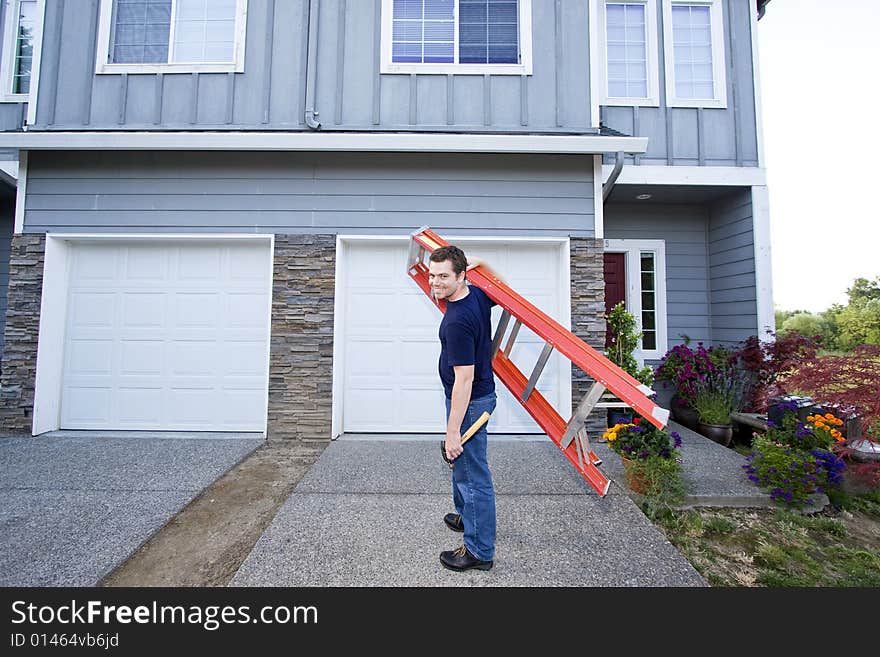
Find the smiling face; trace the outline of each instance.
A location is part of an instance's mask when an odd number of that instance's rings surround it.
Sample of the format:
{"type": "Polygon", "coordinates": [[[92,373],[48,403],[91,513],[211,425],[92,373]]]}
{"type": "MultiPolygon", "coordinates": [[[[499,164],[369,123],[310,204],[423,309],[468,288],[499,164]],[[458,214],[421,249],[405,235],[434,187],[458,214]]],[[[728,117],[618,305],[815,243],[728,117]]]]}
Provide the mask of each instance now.
{"type": "Polygon", "coordinates": [[[454,301],[461,297],[466,287],[465,276],[464,271],[456,277],[451,260],[445,260],[441,262],[429,261],[429,283],[436,299],[439,300],[450,300],[454,301]]]}

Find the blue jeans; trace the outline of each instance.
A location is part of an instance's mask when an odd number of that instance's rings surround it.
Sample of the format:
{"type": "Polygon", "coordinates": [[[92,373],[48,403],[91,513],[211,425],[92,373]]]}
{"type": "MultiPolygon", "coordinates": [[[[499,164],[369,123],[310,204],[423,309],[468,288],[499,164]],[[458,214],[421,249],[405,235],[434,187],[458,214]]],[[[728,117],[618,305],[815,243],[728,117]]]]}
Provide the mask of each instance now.
{"type": "MultiPolygon", "coordinates": [[[[487,458],[487,422],[464,445],[462,454],[454,460],[452,483],[454,504],[457,512],[462,518],[464,529],[464,543],[470,553],[480,560],[493,560],[495,547],[496,523],[495,494],[487,458]]],[[[471,400],[461,426],[462,434],[485,412],[493,413],[497,399],[495,392],[484,397],[471,400]]],[[[451,406],[451,400],[446,398],[446,416],[448,421],[451,406]]]]}

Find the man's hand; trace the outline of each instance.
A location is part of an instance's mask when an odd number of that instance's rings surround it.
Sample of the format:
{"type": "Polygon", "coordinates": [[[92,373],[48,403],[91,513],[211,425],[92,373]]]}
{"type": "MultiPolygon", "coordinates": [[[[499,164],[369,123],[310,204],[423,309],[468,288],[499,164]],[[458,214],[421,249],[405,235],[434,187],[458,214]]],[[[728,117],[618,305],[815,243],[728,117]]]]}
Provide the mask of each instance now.
{"type": "Polygon", "coordinates": [[[475,257],[468,258],[468,262],[466,270],[470,270],[482,265],[486,265],[482,258],[475,257]]]}
{"type": "Polygon", "coordinates": [[[456,431],[455,433],[447,432],[445,447],[447,457],[451,460],[453,460],[459,456],[463,451],[460,432],[456,431]]]}

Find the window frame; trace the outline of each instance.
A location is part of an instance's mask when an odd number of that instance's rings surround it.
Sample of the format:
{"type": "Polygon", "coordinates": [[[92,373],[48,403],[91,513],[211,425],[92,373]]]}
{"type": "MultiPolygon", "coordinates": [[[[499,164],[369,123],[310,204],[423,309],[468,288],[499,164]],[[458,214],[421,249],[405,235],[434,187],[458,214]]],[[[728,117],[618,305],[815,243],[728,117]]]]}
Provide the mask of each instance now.
{"type": "MultiPolygon", "coordinates": [[[[516,64],[428,63],[397,63],[392,61],[393,0],[381,0],[380,74],[470,74],[493,75],[532,75],[532,0],[518,0],[519,13],[518,18],[520,63],[516,64]]],[[[456,33],[455,41],[457,49],[458,42],[459,8],[459,0],[454,0],[453,16],[456,33]]],[[[459,56],[456,49],[454,56],[459,56]]]]}
{"type": "MultiPolygon", "coordinates": [[[[113,28],[112,22],[114,0],[100,0],[100,13],[95,70],[95,74],[118,74],[125,73],[134,74],[171,73],[178,72],[189,73],[196,72],[203,73],[244,72],[245,46],[247,19],[247,0],[236,0],[233,54],[232,62],[212,63],[110,63],[110,41],[113,28]]],[[[169,56],[171,51],[171,44],[173,37],[176,0],[172,0],[172,20],[169,35],[169,56]]]]}
{"type": "Polygon", "coordinates": [[[660,360],[668,349],[666,276],[665,240],[641,239],[604,239],[604,253],[623,253],[625,257],[626,297],[626,311],[634,315],[638,332],[642,330],[641,271],[641,253],[651,252],[654,257],[656,340],[656,348],[648,350],[642,348],[640,339],[638,348],[632,353],[642,366],[645,360],[660,360]]]}
{"type": "Polygon", "coordinates": [[[39,63],[37,52],[42,32],[43,0],[37,0],[36,5],[38,24],[33,35],[32,54],[32,65],[30,77],[30,88],[28,93],[15,93],[11,92],[13,79],[15,54],[15,50],[17,43],[17,34],[19,9],[21,0],[8,0],[4,3],[3,28],[3,45],[0,54],[0,79],[2,79],[3,89],[0,95],[0,102],[25,103],[29,101],[30,89],[34,89],[37,79],[35,64],[39,63]]]}
{"type": "Polygon", "coordinates": [[[659,44],[657,24],[657,0],[597,0],[599,7],[599,21],[598,40],[600,65],[599,69],[600,103],[604,105],[617,106],[660,107],[659,64],[659,44]],[[645,6],[646,37],[647,57],[646,61],[647,73],[647,96],[643,98],[611,96],[608,92],[607,20],[607,12],[606,8],[608,4],[640,4],[645,6]]]}
{"type": "Polygon", "coordinates": [[[666,104],[669,107],[706,108],[726,109],[727,105],[726,52],[724,15],[722,0],[663,0],[663,16],[666,104]],[[673,5],[708,6],[710,10],[713,68],[713,74],[715,85],[715,98],[709,99],[677,98],[675,87],[675,59],[672,26],[672,9],[673,5]]]}

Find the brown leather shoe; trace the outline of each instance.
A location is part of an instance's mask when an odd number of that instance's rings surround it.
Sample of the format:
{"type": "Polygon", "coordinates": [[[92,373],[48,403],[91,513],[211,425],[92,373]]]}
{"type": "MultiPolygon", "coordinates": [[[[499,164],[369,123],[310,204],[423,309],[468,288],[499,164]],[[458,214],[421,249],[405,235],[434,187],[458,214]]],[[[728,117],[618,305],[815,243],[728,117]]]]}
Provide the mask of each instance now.
{"type": "Polygon", "coordinates": [[[493,564],[491,560],[486,561],[480,560],[471,554],[464,545],[456,550],[441,552],[440,559],[443,566],[454,571],[464,571],[469,569],[488,570],[492,568],[493,564]]]}
{"type": "Polygon", "coordinates": [[[444,516],[444,521],[447,526],[454,531],[459,532],[464,532],[464,528],[463,523],[461,516],[455,513],[449,513],[444,516]]]}

